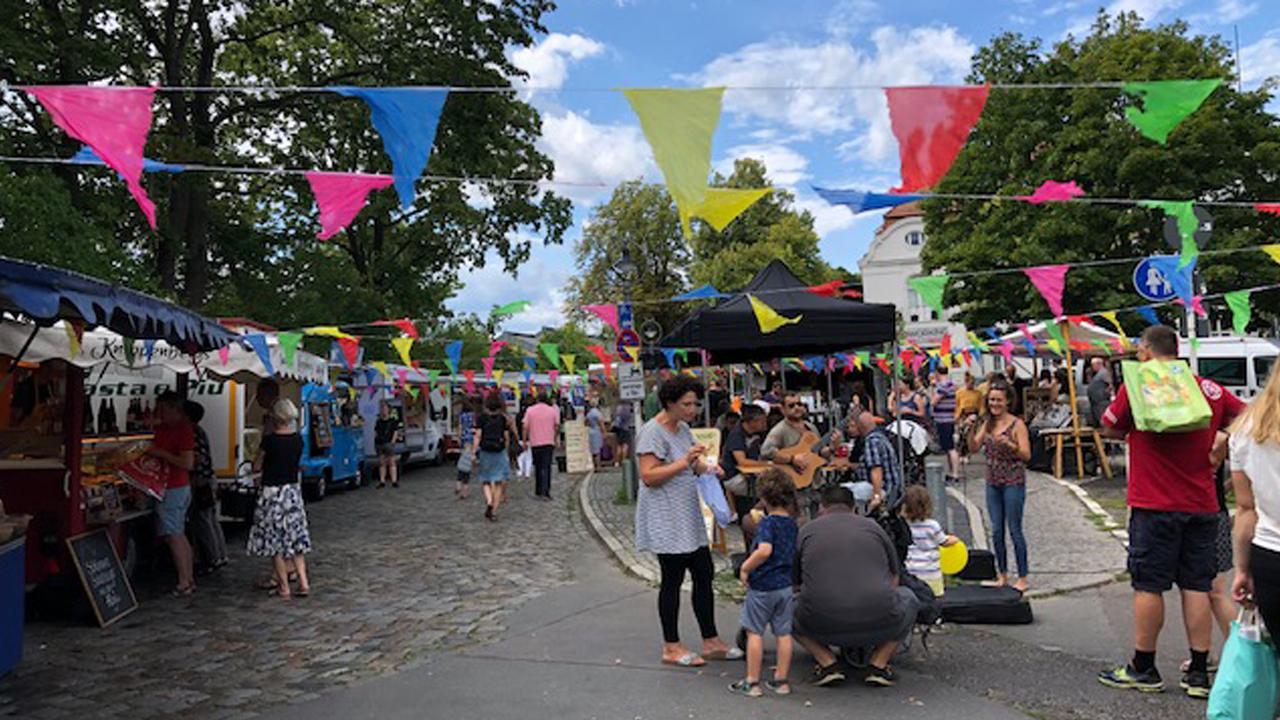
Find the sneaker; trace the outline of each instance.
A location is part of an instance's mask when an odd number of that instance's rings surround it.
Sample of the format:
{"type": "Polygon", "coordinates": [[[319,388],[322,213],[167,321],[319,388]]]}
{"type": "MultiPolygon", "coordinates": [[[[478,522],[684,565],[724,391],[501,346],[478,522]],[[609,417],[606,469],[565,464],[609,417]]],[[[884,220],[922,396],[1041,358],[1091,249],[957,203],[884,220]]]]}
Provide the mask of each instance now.
{"type": "Polygon", "coordinates": [[[822,687],[842,682],[846,679],[846,675],[840,668],[838,662],[834,662],[830,665],[826,666],[816,666],[810,680],[811,684],[822,687]]]}
{"type": "Polygon", "coordinates": [[[758,682],[748,682],[745,678],[728,686],[728,688],[731,692],[755,698],[761,697],[763,693],[758,682]]]}
{"type": "MultiPolygon", "coordinates": [[[[1215,674],[1219,668],[1218,660],[1210,658],[1207,664],[1209,674],[1215,674]]],[[[1189,672],[1191,663],[1190,658],[1182,662],[1180,666],[1180,672],[1185,673],[1189,672]]]]}
{"type": "Polygon", "coordinates": [[[1100,673],[1097,678],[1099,682],[1107,686],[1120,689],[1135,689],[1141,692],[1152,693],[1164,692],[1164,683],[1157,669],[1153,668],[1145,672],[1139,672],[1128,664],[1100,673]]]}
{"type": "Polygon", "coordinates": [[[887,687],[893,687],[896,683],[896,674],[890,667],[880,668],[873,665],[868,665],[867,672],[864,682],[868,685],[887,687]]]}
{"type": "Polygon", "coordinates": [[[1179,685],[1186,693],[1190,697],[1198,699],[1209,699],[1211,685],[1208,672],[1196,671],[1188,671],[1183,675],[1179,685]]]}

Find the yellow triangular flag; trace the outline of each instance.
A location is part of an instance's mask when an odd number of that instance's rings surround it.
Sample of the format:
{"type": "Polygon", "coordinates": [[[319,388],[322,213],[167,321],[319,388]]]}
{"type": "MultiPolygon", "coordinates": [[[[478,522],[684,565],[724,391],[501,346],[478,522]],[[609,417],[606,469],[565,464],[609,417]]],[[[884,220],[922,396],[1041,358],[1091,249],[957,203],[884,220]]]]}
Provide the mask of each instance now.
{"type": "Polygon", "coordinates": [[[1268,245],[1264,245],[1261,249],[1270,256],[1273,261],[1280,264],[1280,244],[1270,244],[1268,245]]]}
{"type": "Polygon", "coordinates": [[[342,332],[337,326],[317,326],[315,327],[306,328],[302,331],[307,335],[318,336],[325,336],[340,339],[350,339],[355,336],[342,332]]]}
{"type": "Polygon", "coordinates": [[[505,371],[501,369],[495,369],[492,371],[492,375],[495,381],[495,385],[501,384],[502,377],[505,371]]]}
{"type": "Polygon", "coordinates": [[[692,236],[689,219],[705,200],[710,166],[712,137],[719,122],[724,87],[693,89],[626,89],[622,91],[640,121],[642,129],[679,211],[685,237],[692,236]]]}
{"type": "Polygon", "coordinates": [[[566,368],[569,374],[575,374],[574,365],[576,358],[576,354],[562,354],[560,357],[566,368]]]}
{"type": "Polygon", "coordinates": [[[749,189],[715,188],[708,187],[705,192],[705,199],[692,211],[693,215],[706,221],[718,231],[722,231],[739,215],[773,189],[771,188],[749,189]]]}
{"type": "Polygon", "coordinates": [[[382,361],[374,361],[372,364],[375,369],[381,374],[385,377],[390,378],[391,374],[388,367],[386,363],[382,361]]]}
{"type": "Polygon", "coordinates": [[[940,361],[943,367],[948,369],[952,367],[952,361],[953,359],[951,353],[944,353],[939,355],[940,361]]]}
{"type": "Polygon", "coordinates": [[[404,365],[412,365],[412,361],[410,351],[414,342],[414,338],[403,336],[391,339],[392,346],[396,349],[400,356],[404,365]]]}
{"type": "Polygon", "coordinates": [[[633,363],[634,362],[638,361],[640,348],[637,346],[624,346],[624,349],[631,358],[633,363]]]}
{"type": "Polygon", "coordinates": [[[63,326],[69,341],[70,349],[70,357],[75,358],[80,353],[81,341],[76,329],[70,321],[63,321],[63,326]]]}
{"type": "Polygon", "coordinates": [[[804,315],[798,315],[793,318],[788,318],[781,315],[766,304],[749,293],[747,296],[762,333],[767,334],[771,333],[785,325],[799,323],[804,315]]]}
{"type": "MultiPolygon", "coordinates": [[[[1123,328],[1118,321],[1117,311],[1106,311],[1097,313],[1106,320],[1113,326],[1119,335],[1123,347],[1128,348],[1130,344],[1129,340],[1123,328]]],[[[1279,249],[1280,246],[1271,246],[1279,249]]]]}

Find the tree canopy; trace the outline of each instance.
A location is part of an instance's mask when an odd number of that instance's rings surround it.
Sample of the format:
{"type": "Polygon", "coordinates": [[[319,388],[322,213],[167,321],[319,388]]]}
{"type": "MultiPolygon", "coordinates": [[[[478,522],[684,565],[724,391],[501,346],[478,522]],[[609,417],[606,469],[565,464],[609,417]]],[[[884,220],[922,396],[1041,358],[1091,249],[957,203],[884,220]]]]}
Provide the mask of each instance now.
{"type": "MultiPolygon", "coordinates": [[[[1141,136],[1124,118],[1123,108],[1137,101],[1112,88],[1003,90],[991,93],[981,118],[960,155],[936,190],[941,193],[1028,194],[1045,180],[1076,180],[1093,197],[1252,201],[1280,197],[1280,177],[1273,171],[1280,160],[1280,127],[1265,107],[1272,95],[1264,88],[1244,93],[1234,88],[1234,67],[1227,47],[1217,36],[1190,36],[1183,21],[1145,28],[1136,14],[1099,15],[1087,38],[1068,38],[1046,51],[1039,40],[1011,33],[1001,35],[975,53],[969,83],[1054,83],[1223,77],[1226,81],[1160,145],[1141,136]]],[[[928,240],[923,255],[925,267],[960,272],[1170,253],[1163,237],[1164,218],[1158,210],[1116,205],[1057,203],[1035,206],[1016,201],[975,202],[938,199],[924,202],[928,240]]],[[[1050,315],[1046,305],[1021,273],[967,277],[951,284],[945,303],[960,310],[959,321],[975,327],[1050,315]]],[[[1073,268],[1067,277],[1063,308],[1070,314],[1140,305],[1132,285],[1133,264],[1073,268]]],[[[1210,293],[1276,282],[1279,268],[1248,253],[1200,258],[1201,275],[1210,293]]],[[[1211,208],[1216,224],[1209,249],[1259,245],[1280,232],[1280,220],[1246,209],[1211,208]]],[[[1255,297],[1256,306],[1275,313],[1280,300],[1274,294],[1255,297]]]]}

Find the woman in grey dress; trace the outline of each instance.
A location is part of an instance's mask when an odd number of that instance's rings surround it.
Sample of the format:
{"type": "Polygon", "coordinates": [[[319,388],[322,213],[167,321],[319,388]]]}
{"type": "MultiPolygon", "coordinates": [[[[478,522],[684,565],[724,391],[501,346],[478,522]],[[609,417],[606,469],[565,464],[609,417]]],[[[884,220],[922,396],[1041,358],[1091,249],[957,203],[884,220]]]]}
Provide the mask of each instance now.
{"type": "Polygon", "coordinates": [[[710,466],[702,459],[707,448],[695,442],[688,424],[696,417],[704,390],[700,382],[688,376],[678,376],[665,381],[659,389],[658,397],[662,410],[639,430],[635,449],[641,478],[635,521],[637,550],[656,553],[661,570],[661,581],[658,608],[664,639],[662,663],[687,667],[701,666],[709,659],[741,660],[743,653],[737,648],[727,646],[718,636],[715,624],[712,582],[714,571],[697,488],[697,475],[708,472],[723,473],[718,464],[710,466]],[[703,638],[701,656],[681,644],[678,629],[680,590],[687,571],[692,577],[692,604],[703,638]]]}

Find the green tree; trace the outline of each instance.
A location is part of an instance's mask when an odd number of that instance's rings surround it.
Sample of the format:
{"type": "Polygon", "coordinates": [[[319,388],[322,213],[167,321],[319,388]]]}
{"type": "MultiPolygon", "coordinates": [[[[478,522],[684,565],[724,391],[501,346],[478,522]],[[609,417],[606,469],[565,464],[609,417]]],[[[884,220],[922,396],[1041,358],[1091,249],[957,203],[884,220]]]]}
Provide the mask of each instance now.
{"type": "MultiPolygon", "coordinates": [[[[159,232],[148,231],[124,190],[108,170],[0,165],[0,194],[40,192],[39,206],[18,209],[18,221],[0,224],[0,250],[22,257],[56,260],[101,276],[175,296],[189,306],[226,314],[248,314],[280,326],[441,312],[462,268],[481,264],[491,249],[510,270],[526,259],[530,245],[513,231],[522,227],[541,235],[544,242],[559,242],[571,221],[569,201],[528,184],[419,183],[419,198],[410,212],[400,212],[393,192],[378,193],[350,229],[326,244],[315,240],[315,212],[310,190],[299,176],[252,176],[199,173],[147,177],[146,186],[159,207],[159,232]]],[[[0,78],[13,83],[159,83],[171,86],[506,85],[521,72],[508,60],[510,48],[532,45],[551,0],[515,0],[503,3],[402,0],[393,9],[375,0],[338,4],[299,0],[240,3],[229,0],[71,1],[0,0],[0,78]]],[[[158,95],[148,155],[175,162],[385,171],[390,167],[363,103],[327,93],[165,93],[158,95]]],[[[457,93],[447,102],[427,174],[542,180],[552,175],[551,161],[534,148],[541,129],[538,113],[511,93],[457,93]]],[[[5,154],[70,156],[77,148],[24,93],[6,93],[0,148],[5,154]]]]}
{"type": "MultiPolygon", "coordinates": [[[[804,281],[813,284],[843,277],[820,257],[818,236],[813,227],[814,220],[810,212],[794,210],[794,195],[787,190],[775,189],[748,208],[722,231],[717,231],[705,222],[699,222],[691,244],[693,260],[689,269],[693,285],[710,284],[723,291],[740,290],[772,259],[781,259],[804,281]]],[[[754,158],[735,159],[734,170],[727,178],[717,173],[710,184],[715,187],[738,188],[757,188],[771,185],[764,163],[754,158]]]]}
{"type": "Polygon", "coordinates": [[[637,180],[626,182],[617,187],[607,202],[594,208],[574,249],[577,274],[569,283],[567,298],[570,314],[577,319],[586,318],[581,309],[584,304],[617,303],[628,297],[635,303],[634,318],[637,327],[650,318],[669,331],[690,309],[668,299],[686,290],[686,273],[690,259],[689,249],[681,233],[677,210],[665,188],[637,180]],[[633,273],[625,273],[619,267],[625,252],[635,266],[633,273]]]}
{"type": "MultiPolygon", "coordinates": [[[[1228,80],[1178,127],[1164,147],[1144,138],[1124,119],[1123,108],[1137,101],[1112,88],[993,90],[980,120],[960,156],[936,189],[943,193],[988,192],[1011,195],[1028,193],[1045,180],[1077,180],[1091,197],[1253,200],[1280,194],[1280,178],[1272,170],[1280,160],[1280,127],[1264,108],[1271,96],[1265,89],[1239,93],[1232,84],[1233,68],[1229,50],[1217,36],[1189,36],[1184,21],[1146,29],[1134,13],[1113,16],[1101,13],[1087,38],[1063,40],[1046,53],[1039,40],[1004,33],[975,54],[970,83],[1080,83],[1106,81],[1220,77],[1228,80]]],[[[1017,201],[976,202],[938,199],[924,202],[928,242],[923,254],[926,271],[939,267],[958,272],[1169,253],[1163,238],[1164,219],[1158,211],[1126,206],[1062,203],[1033,206],[1017,201]]],[[[960,320],[972,327],[1049,315],[1048,307],[1021,273],[967,277],[951,284],[945,302],[960,309],[960,320]]],[[[1071,269],[1067,277],[1064,307],[1070,313],[1132,306],[1141,302],[1131,286],[1132,264],[1071,269]]],[[[1275,282],[1280,271],[1249,253],[1201,258],[1202,275],[1210,293],[1275,282]]],[[[1226,248],[1260,244],[1280,231],[1279,221],[1247,209],[1214,208],[1216,227],[1210,248],[1226,248]]],[[[1258,305],[1276,311],[1277,298],[1259,295],[1258,305]]]]}

